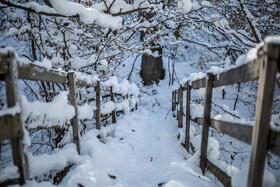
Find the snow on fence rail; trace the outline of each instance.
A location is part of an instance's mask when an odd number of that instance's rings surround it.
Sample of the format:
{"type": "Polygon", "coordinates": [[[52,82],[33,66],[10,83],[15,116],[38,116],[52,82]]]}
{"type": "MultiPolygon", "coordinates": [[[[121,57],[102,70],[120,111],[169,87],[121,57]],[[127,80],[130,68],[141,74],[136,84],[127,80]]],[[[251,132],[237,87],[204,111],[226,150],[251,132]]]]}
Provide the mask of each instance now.
{"type": "Polygon", "coordinates": [[[209,127],[213,128],[220,132],[228,135],[239,140],[252,145],[249,173],[247,186],[251,187],[256,186],[261,186],[262,184],[266,155],[268,150],[269,150],[280,157],[280,132],[270,126],[270,119],[272,107],[274,90],[277,71],[280,71],[280,43],[267,42],[267,39],[263,46],[263,55],[258,57],[252,61],[235,68],[223,72],[219,74],[207,73],[207,77],[199,76],[199,79],[191,80],[193,78],[185,79],[179,89],[172,92],[172,111],[175,111],[178,105],[177,116],[179,129],[183,127],[183,93],[186,89],[186,129],[185,146],[188,152],[190,147],[194,149],[190,141],[190,119],[203,126],[201,140],[200,167],[204,175],[206,168],[212,172],[225,186],[231,186],[231,177],[207,159],[207,150],[209,127]],[[218,87],[254,80],[259,79],[259,84],[254,126],[230,122],[222,121],[210,118],[212,97],[212,89],[218,87]],[[203,118],[191,117],[190,102],[191,89],[198,89],[200,88],[206,88],[205,93],[205,103],[204,107],[203,118]]]}
{"type": "Polygon", "coordinates": [[[24,184],[27,176],[31,176],[28,170],[28,161],[23,149],[23,141],[25,134],[25,129],[62,128],[66,122],[70,121],[73,131],[73,140],[76,146],[78,154],[80,153],[79,132],[79,120],[82,118],[93,118],[93,111],[96,111],[96,129],[100,130],[101,126],[101,115],[111,113],[113,123],[117,122],[116,111],[122,111],[126,113],[137,108],[138,96],[138,90],[137,86],[126,81],[119,83],[115,76],[107,81],[102,82],[96,77],[85,75],[79,72],[65,72],[44,67],[33,64],[27,64],[20,62],[15,53],[11,51],[7,51],[0,55],[0,79],[5,80],[7,103],[8,109],[0,111],[0,123],[1,127],[0,134],[0,140],[8,139],[12,139],[13,160],[14,164],[18,167],[19,179],[15,179],[8,181],[0,181],[0,186],[15,183],[24,184]],[[69,90],[70,105],[68,105],[67,93],[63,92],[56,96],[52,102],[46,103],[37,101],[29,103],[24,95],[20,97],[18,90],[18,79],[23,79],[44,81],[58,83],[68,84],[69,90]],[[96,107],[90,107],[89,105],[77,106],[76,95],[76,86],[94,87],[96,92],[96,107]],[[110,101],[106,103],[102,104],[102,92],[109,92],[110,101]],[[122,95],[122,103],[115,102],[115,95],[122,95]],[[92,110],[84,114],[78,113],[85,110],[92,110]],[[58,113],[56,107],[60,107],[62,111],[58,113]]]}

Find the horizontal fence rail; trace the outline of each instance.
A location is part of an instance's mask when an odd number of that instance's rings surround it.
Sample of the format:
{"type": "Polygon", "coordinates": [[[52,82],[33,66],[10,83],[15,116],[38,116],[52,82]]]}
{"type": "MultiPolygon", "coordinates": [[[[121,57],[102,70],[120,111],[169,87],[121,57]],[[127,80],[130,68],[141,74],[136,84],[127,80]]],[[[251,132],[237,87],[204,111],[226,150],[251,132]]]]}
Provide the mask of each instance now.
{"type": "MultiPolygon", "coordinates": [[[[257,59],[248,63],[221,73],[217,75],[212,75],[214,76],[213,85],[214,88],[229,85],[233,85],[231,84],[246,82],[258,79],[259,77],[259,71],[260,65],[263,60],[263,58],[261,57],[257,59]]],[[[193,81],[191,85],[192,89],[206,88],[205,80],[206,82],[206,78],[204,78],[197,80],[193,81]]]]}
{"type": "MultiPolygon", "coordinates": [[[[223,133],[232,137],[240,141],[244,142],[248,144],[251,144],[253,128],[253,126],[248,124],[243,124],[212,119],[210,121],[210,127],[211,127],[219,132],[223,133]]],[[[270,136],[268,148],[268,150],[277,155],[280,156],[280,148],[279,150],[280,144],[280,131],[270,128],[269,132],[270,136]]],[[[203,125],[203,118],[195,118],[193,121],[200,125],[203,125]]]]}
{"type": "Polygon", "coordinates": [[[240,66],[215,75],[208,73],[206,77],[192,81],[193,82],[188,81],[177,90],[172,92],[172,111],[177,110],[178,127],[182,128],[181,119],[183,118],[182,107],[183,103],[181,90],[186,91],[186,130],[185,147],[189,152],[189,147],[194,148],[189,139],[190,120],[192,120],[198,124],[203,126],[202,130],[201,143],[200,167],[204,175],[206,169],[210,170],[225,186],[231,186],[231,177],[224,172],[207,159],[207,150],[209,127],[213,128],[219,132],[226,134],[238,140],[252,145],[248,182],[247,186],[251,187],[262,186],[264,168],[267,151],[270,151],[280,157],[280,132],[270,127],[270,119],[272,107],[274,89],[276,80],[276,74],[280,65],[280,44],[274,43],[264,43],[263,50],[263,55],[258,57],[254,60],[240,66]],[[213,88],[251,81],[258,79],[259,84],[254,126],[225,121],[218,120],[210,118],[212,93],[213,88]],[[203,118],[199,118],[191,119],[190,110],[190,103],[191,89],[198,89],[200,88],[206,88],[205,93],[205,103],[204,107],[203,118]]]}

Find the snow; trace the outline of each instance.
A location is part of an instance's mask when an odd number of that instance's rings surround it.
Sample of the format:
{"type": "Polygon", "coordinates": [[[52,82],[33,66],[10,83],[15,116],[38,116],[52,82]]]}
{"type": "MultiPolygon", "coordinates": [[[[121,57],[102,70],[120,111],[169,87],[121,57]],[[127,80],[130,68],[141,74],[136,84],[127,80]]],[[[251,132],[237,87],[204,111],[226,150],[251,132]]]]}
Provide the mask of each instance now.
{"type": "Polygon", "coordinates": [[[189,13],[191,11],[192,7],[192,2],[189,0],[179,0],[178,3],[178,8],[180,12],[185,13],[189,13]]]}
{"type": "Polygon", "coordinates": [[[81,119],[92,119],[93,117],[93,111],[97,109],[96,108],[95,106],[94,108],[90,106],[87,104],[86,104],[82,106],[78,106],[78,118],[81,119]]]}
{"type": "Polygon", "coordinates": [[[29,165],[30,173],[30,177],[32,177],[39,176],[53,170],[60,170],[64,168],[68,163],[77,163],[82,159],[81,156],[79,156],[77,152],[76,147],[74,144],[67,144],[66,146],[61,149],[57,149],[54,154],[50,155],[44,154],[38,156],[34,156],[30,154],[28,154],[29,165]]]}
{"type": "Polygon", "coordinates": [[[267,37],[266,37],[264,41],[265,41],[265,43],[280,44],[280,36],[269,36],[267,37]]]}
{"type": "Polygon", "coordinates": [[[7,33],[4,35],[7,37],[15,35],[19,33],[18,29],[13,27],[11,27],[7,33]]]}
{"type": "Polygon", "coordinates": [[[67,16],[73,16],[78,14],[80,17],[81,21],[85,23],[86,24],[91,24],[95,21],[100,25],[104,27],[109,27],[113,29],[117,29],[121,27],[122,23],[122,18],[120,17],[114,17],[110,15],[99,12],[97,9],[90,7],[92,8],[87,8],[83,6],[80,4],[72,2],[65,0],[50,0],[50,2],[54,8],[57,13],[60,13],[67,16]]]}
{"type": "Polygon", "coordinates": [[[75,72],[75,80],[78,81],[84,81],[88,84],[91,85],[95,85],[99,79],[97,76],[98,75],[90,75],[83,73],[79,72],[75,72]]]}
{"type": "Polygon", "coordinates": [[[0,182],[2,182],[8,179],[14,179],[19,178],[18,167],[16,166],[10,166],[5,168],[4,167],[1,171],[0,169],[0,182]]]}
{"type": "MultiPolygon", "coordinates": [[[[220,156],[219,147],[219,143],[215,138],[211,137],[210,136],[208,140],[207,153],[207,159],[212,160],[218,160],[220,156]]],[[[197,136],[191,138],[191,140],[190,140],[197,151],[200,151],[201,143],[201,135],[197,135],[197,136]]]]}
{"type": "Polygon", "coordinates": [[[111,101],[104,103],[101,107],[101,113],[104,114],[108,114],[112,112],[114,109],[115,111],[116,106],[115,108],[115,103],[111,101]]]}
{"type": "Polygon", "coordinates": [[[224,28],[229,26],[229,24],[227,20],[225,19],[221,19],[220,22],[221,26],[224,27],[224,28]]]}
{"type": "MultiPolygon", "coordinates": [[[[226,113],[222,115],[220,114],[213,116],[213,119],[218,120],[230,122],[237,123],[245,125],[249,125],[252,126],[254,125],[254,121],[250,121],[243,118],[239,119],[238,119],[233,116],[229,114],[226,113]]],[[[227,110],[225,111],[229,111],[231,110],[227,110]]],[[[235,114],[234,112],[231,113],[235,114]]]]}
{"type": "Polygon", "coordinates": [[[55,11],[48,6],[44,5],[39,5],[38,3],[34,2],[29,2],[22,5],[29,8],[30,8],[36,11],[37,12],[44,12],[55,13],[55,11]]]}
{"type": "Polygon", "coordinates": [[[193,81],[195,81],[199,79],[205,78],[207,76],[202,72],[197,72],[199,73],[195,73],[189,74],[191,75],[187,78],[183,78],[181,82],[181,85],[183,86],[188,82],[186,81],[190,81],[190,85],[193,81]]]}
{"type": "Polygon", "coordinates": [[[190,114],[192,119],[204,117],[203,116],[204,107],[200,104],[192,104],[190,105],[190,109],[191,113],[190,114]]]}
{"type": "Polygon", "coordinates": [[[46,58],[44,58],[42,62],[38,61],[35,61],[34,64],[38,66],[46,68],[48,70],[50,70],[52,67],[52,62],[46,58]]]}
{"type": "MultiPolygon", "coordinates": [[[[169,116],[166,121],[160,111],[169,106],[169,102],[162,106],[152,107],[154,100],[152,96],[146,99],[150,100],[149,105],[141,108],[137,111],[130,113],[117,123],[110,127],[113,132],[113,136],[102,135],[104,143],[101,143],[97,137],[98,131],[94,130],[89,131],[81,138],[81,152],[83,159],[77,165],[66,177],[62,182],[60,186],[74,186],[79,183],[85,186],[133,186],[137,187],[144,186],[158,186],[158,184],[163,183],[167,186],[177,185],[180,186],[213,186],[209,179],[194,171],[198,166],[193,167],[192,162],[185,159],[192,157],[184,149],[178,141],[176,136],[173,135],[177,133],[177,127],[174,123],[175,119],[169,116]],[[117,177],[114,179],[110,178],[109,175],[117,177]]],[[[111,132],[106,130],[105,132],[111,132]]]]}
{"type": "Polygon", "coordinates": [[[217,75],[217,79],[219,80],[219,77],[220,73],[221,73],[225,70],[221,67],[213,66],[211,66],[209,70],[208,69],[207,73],[211,73],[215,75],[217,75]]]}
{"type": "Polygon", "coordinates": [[[71,58],[73,59],[69,59],[71,60],[71,66],[75,69],[79,69],[85,67],[89,65],[91,65],[95,64],[96,60],[96,56],[95,55],[91,55],[88,59],[82,59],[79,57],[75,57],[75,59],[71,58]]]}
{"type": "Polygon", "coordinates": [[[68,104],[68,94],[65,92],[61,92],[60,94],[55,97],[52,101],[47,103],[43,102],[36,101],[32,102],[28,102],[28,101],[25,96],[21,95],[21,99],[22,117],[26,127],[29,128],[35,128],[39,126],[51,127],[52,126],[63,126],[65,123],[73,118],[75,114],[74,107],[68,104]]]}
{"type": "Polygon", "coordinates": [[[2,116],[9,115],[13,115],[13,116],[21,112],[21,109],[19,104],[16,104],[15,106],[7,108],[8,109],[4,109],[0,110],[0,117],[2,116]]]}
{"type": "MultiPolygon", "coordinates": [[[[248,163],[244,165],[241,170],[237,171],[233,176],[231,182],[232,180],[232,183],[233,187],[245,187],[247,186],[247,182],[249,167],[249,163],[248,163]]],[[[273,186],[277,185],[275,177],[272,173],[267,170],[265,170],[263,180],[264,178],[262,186],[273,186]]]]}
{"type": "Polygon", "coordinates": [[[124,80],[119,83],[118,82],[118,78],[114,76],[111,76],[107,81],[103,82],[101,82],[101,85],[102,89],[106,89],[109,90],[112,86],[112,92],[118,94],[120,94],[124,96],[127,94],[129,94],[136,98],[137,98],[139,94],[139,90],[137,85],[126,80],[124,80]]]}
{"type": "Polygon", "coordinates": [[[212,7],[213,5],[208,1],[205,0],[201,2],[201,6],[202,5],[206,7],[212,7]]]}

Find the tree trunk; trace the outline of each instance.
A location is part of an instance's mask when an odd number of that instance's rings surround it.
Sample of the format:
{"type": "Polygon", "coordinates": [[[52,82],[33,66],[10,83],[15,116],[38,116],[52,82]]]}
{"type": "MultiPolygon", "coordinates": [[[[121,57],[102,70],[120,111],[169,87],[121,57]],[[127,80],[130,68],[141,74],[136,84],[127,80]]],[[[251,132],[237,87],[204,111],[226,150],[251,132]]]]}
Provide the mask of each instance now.
{"type": "Polygon", "coordinates": [[[165,75],[165,71],[163,67],[162,56],[162,48],[158,48],[153,51],[158,51],[160,56],[155,58],[154,56],[150,55],[145,55],[147,54],[142,55],[141,71],[140,74],[142,78],[144,86],[145,85],[150,85],[154,82],[158,83],[160,79],[161,80],[164,79],[165,75]]]}

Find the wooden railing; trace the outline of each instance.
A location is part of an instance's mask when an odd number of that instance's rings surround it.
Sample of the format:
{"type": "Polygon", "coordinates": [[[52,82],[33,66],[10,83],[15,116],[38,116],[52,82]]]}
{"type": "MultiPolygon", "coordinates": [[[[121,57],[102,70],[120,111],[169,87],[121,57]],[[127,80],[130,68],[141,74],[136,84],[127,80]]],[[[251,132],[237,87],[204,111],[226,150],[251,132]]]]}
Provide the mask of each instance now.
{"type": "Polygon", "coordinates": [[[257,59],[248,63],[221,73],[218,76],[208,72],[206,77],[192,82],[189,81],[178,89],[172,92],[172,111],[176,110],[176,105],[178,109],[177,111],[178,127],[183,128],[183,93],[186,89],[186,129],[185,146],[188,152],[190,147],[193,148],[191,143],[189,134],[190,128],[190,120],[194,120],[198,124],[203,126],[201,140],[200,167],[204,175],[206,168],[212,172],[225,186],[231,186],[231,177],[207,159],[207,146],[209,130],[209,126],[220,132],[226,134],[236,139],[252,145],[250,164],[248,180],[247,186],[251,187],[262,186],[264,168],[266,155],[268,150],[277,155],[280,156],[280,132],[271,128],[270,127],[270,119],[273,101],[274,88],[276,84],[276,75],[280,68],[280,44],[265,43],[263,47],[263,55],[258,57],[257,59]],[[212,93],[213,88],[249,81],[258,79],[259,83],[254,126],[217,120],[210,118],[211,111],[212,93]],[[205,94],[203,118],[191,119],[190,103],[191,89],[198,89],[200,88],[206,88],[205,94]]]}
{"type": "MultiPolygon", "coordinates": [[[[28,165],[27,158],[23,150],[23,123],[21,119],[20,98],[18,90],[18,79],[22,79],[42,81],[57,83],[67,84],[69,88],[69,92],[70,104],[75,108],[75,115],[71,120],[71,125],[73,129],[73,141],[76,145],[78,154],[80,153],[79,130],[79,125],[78,110],[76,98],[76,86],[94,87],[96,94],[96,129],[101,129],[101,101],[102,97],[101,92],[101,82],[98,80],[88,80],[81,78],[75,78],[75,72],[67,73],[51,69],[49,70],[43,67],[32,64],[23,64],[17,61],[14,52],[10,51],[4,54],[0,54],[0,78],[5,81],[7,104],[8,109],[7,109],[5,114],[0,116],[0,140],[11,139],[13,162],[18,168],[20,176],[19,178],[11,181],[4,181],[0,186],[5,186],[8,184],[15,183],[24,184],[27,176],[28,176],[28,165]]],[[[108,90],[110,94],[103,97],[110,97],[111,101],[115,102],[115,96],[120,94],[114,93],[112,87],[108,90]]],[[[117,122],[116,109],[111,112],[113,124],[117,122]]],[[[50,128],[38,125],[37,129],[50,128]]],[[[128,93],[121,98],[128,99],[128,93]]],[[[133,109],[137,109],[137,102],[133,109]]]]}

